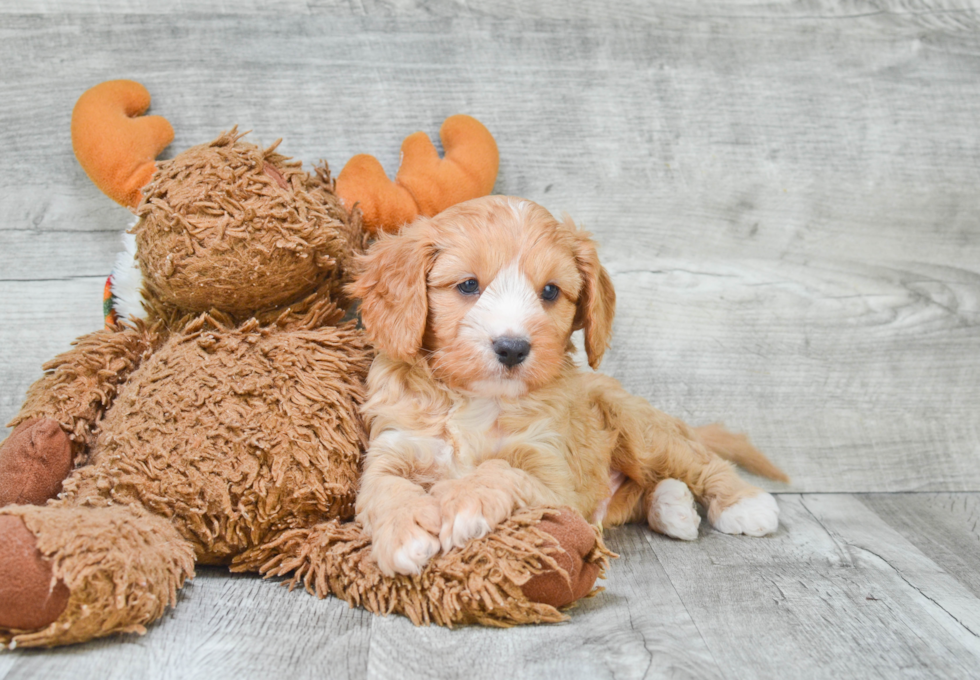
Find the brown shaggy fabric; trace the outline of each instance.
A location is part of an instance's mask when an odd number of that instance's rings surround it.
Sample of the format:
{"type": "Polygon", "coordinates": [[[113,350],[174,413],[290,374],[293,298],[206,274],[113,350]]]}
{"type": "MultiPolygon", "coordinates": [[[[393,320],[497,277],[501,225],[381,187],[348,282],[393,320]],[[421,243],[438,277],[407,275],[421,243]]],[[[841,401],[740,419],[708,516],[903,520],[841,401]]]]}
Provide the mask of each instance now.
{"type": "Polygon", "coordinates": [[[12,641],[23,647],[50,646],[85,641],[114,632],[145,632],[145,627],[176,602],[176,592],[194,572],[193,549],[176,531],[171,523],[136,506],[121,506],[101,508],[79,508],[24,506],[10,506],[0,509],[0,516],[18,516],[37,538],[37,547],[51,564],[54,577],[64,583],[71,592],[62,614],[53,623],[33,632],[0,629],[0,644],[12,641]]]}
{"type": "MultiPolygon", "coordinates": [[[[330,522],[311,528],[286,531],[268,544],[246,552],[232,562],[232,571],[258,571],[269,577],[292,575],[288,583],[290,589],[299,583],[321,598],[330,594],[377,614],[400,613],[417,625],[433,623],[445,626],[473,623],[498,627],[560,621],[566,618],[556,607],[530,600],[521,590],[532,578],[539,577],[568,583],[570,576],[560,565],[565,555],[555,538],[539,525],[561,513],[558,509],[538,508],[518,511],[486,537],[472,541],[462,548],[435,556],[419,576],[384,576],[370,557],[370,541],[357,523],[330,522]]],[[[603,575],[613,554],[605,548],[600,535],[579,518],[592,537],[592,547],[583,556],[586,564],[594,566],[596,576],[603,575]]]]}
{"type": "Polygon", "coordinates": [[[242,136],[235,128],[211,142],[190,148],[171,160],[160,162],[151,182],[144,189],[144,199],[137,210],[138,222],[132,231],[136,235],[138,257],[147,291],[154,297],[187,310],[201,312],[216,309],[244,319],[260,308],[285,304],[299,296],[313,292],[328,280],[339,294],[345,263],[350,259],[351,245],[348,240],[347,214],[331,190],[332,184],[325,167],[312,176],[275,151],[279,141],[266,149],[239,141],[242,136]],[[265,173],[267,163],[275,169],[265,173]]]}
{"type": "MultiPolygon", "coordinates": [[[[566,574],[567,578],[554,578],[553,571],[536,574],[521,586],[522,593],[530,600],[560,608],[568,605],[588,595],[605,567],[607,562],[589,558],[597,551],[597,545],[604,550],[599,530],[585,522],[575,510],[565,507],[557,513],[542,518],[536,529],[551,535],[565,549],[554,556],[560,571],[566,574]]],[[[616,557],[613,553],[605,551],[603,557],[616,557]]]]}
{"type": "Polygon", "coordinates": [[[95,440],[98,423],[106,409],[112,402],[119,388],[146,357],[158,347],[163,337],[158,326],[148,326],[140,322],[132,326],[100,330],[83,336],[73,342],[73,348],[43,365],[46,374],[31,386],[19,413],[7,426],[14,427],[26,421],[42,417],[47,417],[59,422],[70,437],[76,463],[83,462],[95,440]]]}
{"type": "Polygon", "coordinates": [[[205,314],[173,337],[133,374],[102,421],[96,450],[90,462],[65,482],[62,503],[98,505],[105,499],[125,503],[138,502],[161,516],[171,518],[180,533],[194,544],[199,561],[218,564],[262,540],[268,532],[352,515],[363,436],[358,410],[363,400],[363,381],[373,355],[361,332],[351,325],[285,331],[250,321],[239,327],[227,327],[205,314]]]}

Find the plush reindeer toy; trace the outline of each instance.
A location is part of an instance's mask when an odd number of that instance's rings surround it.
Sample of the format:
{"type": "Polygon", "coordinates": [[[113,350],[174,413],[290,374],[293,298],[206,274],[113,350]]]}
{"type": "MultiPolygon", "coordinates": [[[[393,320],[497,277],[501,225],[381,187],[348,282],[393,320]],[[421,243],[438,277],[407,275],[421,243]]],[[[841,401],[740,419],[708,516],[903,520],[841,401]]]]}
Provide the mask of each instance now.
{"type": "Polygon", "coordinates": [[[234,129],[163,162],[153,160],[173,136],[164,118],[140,116],[150,104],[147,91],[132,81],[109,81],[82,95],[72,118],[75,155],[103,192],[135,211],[131,250],[112,279],[118,320],[77,340],[71,349],[49,362],[10,425],[16,429],[0,446],[0,641],[25,646],[50,646],[83,641],[115,632],[141,632],[163,613],[198,563],[227,565],[233,570],[292,576],[320,596],[332,594],[376,612],[402,612],[417,622],[509,624],[561,620],[557,609],[590,592],[607,556],[591,526],[569,510],[525,508],[491,534],[435,560],[420,577],[385,577],[370,560],[370,543],[352,517],[365,438],[360,411],[373,350],[354,322],[343,322],[350,301],[343,294],[353,259],[366,245],[360,203],[377,231],[493,187],[497,149],[483,125],[463,116],[452,123],[444,160],[415,138],[402,163],[412,199],[362,157],[344,180],[345,207],[325,166],[308,173],[275,150],[249,144],[234,129]]]}

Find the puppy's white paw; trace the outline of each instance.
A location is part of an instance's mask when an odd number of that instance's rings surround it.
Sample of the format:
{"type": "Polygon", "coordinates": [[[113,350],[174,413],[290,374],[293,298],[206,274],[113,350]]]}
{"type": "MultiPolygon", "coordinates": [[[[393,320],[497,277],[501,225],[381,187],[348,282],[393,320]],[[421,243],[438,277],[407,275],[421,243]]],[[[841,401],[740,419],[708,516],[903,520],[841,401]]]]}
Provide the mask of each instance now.
{"type": "Polygon", "coordinates": [[[721,512],[712,522],[715,529],[721,532],[731,534],[742,534],[759,537],[767,535],[776,531],[778,527],[779,508],[774,498],[771,494],[761,491],[755,496],[744,498],[721,512]]]}
{"type": "Polygon", "coordinates": [[[440,526],[439,503],[429,495],[418,497],[398,508],[398,514],[372,518],[369,528],[372,540],[371,554],[381,571],[388,576],[399,574],[412,575],[419,574],[430,559],[440,551],[440,543],[436,534],[440,526]]]}
{"type": "Polygon", "coordinates": [[[464,478],[440,481],[432,487],[431,493],[440,503],[442,521],[439,537],[442,549],[447,552],[454,547],[463,547],[471,540],[481,538],[488,534],[509,516],[515,505],[514,497],[502,489],[489,488],[481,484],[479,478],[464,478]]]}
{"type": "Polygon", "coordinates": [[[440,549],[440,542],[436,537],[426,532],[421,532],[402,542],[401,546],[394,551],[391,562],[395,573],[410,575],[419,574],[428,562],[440,549]]]}
{"type": "Polygon", "coordinates": [[[653,530],[674,538],[691,541],[697,539],[700,522],[693,495],[687,485],[677,479],[666,479],[659,482],[651,496],[647,517],[649,526],[653,530]]]}
{"type": "Polygon", "coordinates": [[[446,552],[454,546],[462,547],[470,540],[483,537],[490,533],[492,528],[486,518],[481,514],[468,509],[457,514],[451,522],[445,522],[440,533],[440,540],[443,548],[446,552]]]}

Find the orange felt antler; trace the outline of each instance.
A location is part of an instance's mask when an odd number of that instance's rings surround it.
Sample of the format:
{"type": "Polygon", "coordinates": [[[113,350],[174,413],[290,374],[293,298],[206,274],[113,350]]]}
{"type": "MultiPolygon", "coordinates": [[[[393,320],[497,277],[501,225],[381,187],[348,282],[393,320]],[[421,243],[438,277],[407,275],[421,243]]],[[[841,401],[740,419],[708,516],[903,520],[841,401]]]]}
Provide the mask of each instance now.
{"type": "Polygon", "coordinates": [[[106,81],[91,88],[81,95],[73,110],[71,125],[72,144],[76,157],[90,179],[108,196],[122,205],[135,209],[141,199],[141,188],[150,181],[155,168],[155,158],[172,141],[174,134],[171,125],[161,116],[140,116],[149,108],[150,96],[146,88],[137,82],[126,80],[106,81]]]}
{"type": "Polygon", "coordinates": [[[365,228],[373,234],[383,230],[393,232],[419,215],[431,216],[457,203],[488,194],[492,191],[498,170],[499,156],[496,142],[488,130],[476,119],[466,115],[454,115],[445,120],[439,131],[446,157],[441,159],[425,132],[416,132],[403,140],[401,165],[394,182],[388,179],[380,163],[372,156],[363,154],[353,157],[342,170],[336,181],[336,191],[349,210],[357,203],[363,214],[365,228]]]}

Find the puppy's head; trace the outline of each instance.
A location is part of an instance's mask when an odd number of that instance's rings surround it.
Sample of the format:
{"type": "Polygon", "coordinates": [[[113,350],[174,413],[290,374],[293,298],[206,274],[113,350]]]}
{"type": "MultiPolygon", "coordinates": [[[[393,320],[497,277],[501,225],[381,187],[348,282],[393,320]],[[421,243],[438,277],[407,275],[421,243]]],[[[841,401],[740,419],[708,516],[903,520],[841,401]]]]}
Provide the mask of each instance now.
{"type": "Polygon", "coordinates": [[[558,223],[541,205],[511,197],[489,196],[456,205],[432,218],[421,218],[394,236],[386,236],[374,244],[363,259],[361,274],[351,287],[352,294],[362,299],[361,315],[369,335],[379,349],[395,359],[410,361],[421,357],[427,360],[436,377],[452,387],[484,396],[519,396],[553,381],[561,372],[574,330],[583,329],[589,364],[597,368],[609,341],[616,297],[609,276],[599,262],[594,243],[568,219],[558,223]]]}

